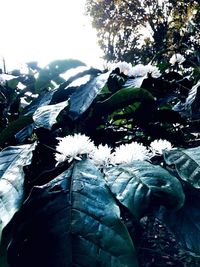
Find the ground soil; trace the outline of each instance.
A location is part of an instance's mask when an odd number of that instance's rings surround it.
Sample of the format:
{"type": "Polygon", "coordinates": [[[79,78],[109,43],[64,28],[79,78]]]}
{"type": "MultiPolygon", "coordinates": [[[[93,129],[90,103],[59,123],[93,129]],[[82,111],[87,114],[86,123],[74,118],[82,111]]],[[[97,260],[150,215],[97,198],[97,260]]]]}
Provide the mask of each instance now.
{"type": "Polygon", "coordinates": [[[156,219],[152,218],[146,218],[143,222],[143,226],[144,228],[142,234],[141,234],[137,245],[138,249],[139,267],[170,267],[174,266],[179,267],[200,267],[200,258],[196,258],[187,252],[182,250],[176,239],[173,235],[168,229],[168,228],[156,219]]]}

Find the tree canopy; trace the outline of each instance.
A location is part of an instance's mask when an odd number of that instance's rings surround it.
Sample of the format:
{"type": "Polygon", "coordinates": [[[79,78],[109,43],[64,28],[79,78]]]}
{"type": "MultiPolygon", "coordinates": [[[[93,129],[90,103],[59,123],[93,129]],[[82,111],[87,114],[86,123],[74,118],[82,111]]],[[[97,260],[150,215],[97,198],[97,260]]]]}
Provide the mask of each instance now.
{"type": "Polygon", "coordinates": [[[193,1],[183,0],[176,1],[172,0],[156,0],[140,1],[136,0],[132,1],[128,0],[86,0],[86,11],[92,18],[93,27],[97,29],[99,43],[105,54],[105,59],[109,61],[122,60],[134,63],[147,63],[151,60],[156,57],[160,60],[164,54],[169,51],[188,53],[188,47],[195,53],[200,49],[198,28],[199,22],[199,1],[191,0],[193,1]]]}

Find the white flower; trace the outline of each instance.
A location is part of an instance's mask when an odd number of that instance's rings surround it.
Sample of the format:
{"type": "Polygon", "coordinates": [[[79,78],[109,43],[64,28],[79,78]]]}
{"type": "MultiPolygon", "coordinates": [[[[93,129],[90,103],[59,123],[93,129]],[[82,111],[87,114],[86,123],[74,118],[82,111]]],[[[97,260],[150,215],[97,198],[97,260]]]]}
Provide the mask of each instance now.
{"type": "Polygon", "coordinates": [[[136,142],[133,142],[129,144],[122,145],[116,148],[114,153],[112,155],[111,159],[111,163],[114,164],[129,163],[135,160],[144,160],[149,159],[151,154],[147,149],[145,146],[136,142]]]}
{"type": "Polygon", "coordinates": [[[146,66],[147,72],[149,75],[150,73],[152,77],[155,78],[159,78],[161,75],[159,68],[156,66],[154,66],[149,64],[147,65],[146,66]]]}
{"type": "Polygon", "coordinates": [[[95,147],[94,143],[90,140],[90,138],[84,135],[78,134],[74,134],[74,136],[67,136],[63,138],[57,138],[59,141],[58,146],[57,144],[56,151],[59,152],[55,154],[55,158],[58,163],[68,160],[70,163],[73,159],[80,160],[81,160],[81,156],[84,154],[87,154],[94,153],[95,147]]]}
{"type": "Polygon", "coordinates": [[[182,64],[185,60],[184,56],[178,53],[176,54],[175,54],[171,57],[169,62],[170,62],[171,65],[175,65],[175,63],[180,64],[182,64]]]}
{"type": "Polygon", "coordinates": [[[161,76],[161,74],[158,68],[158,67],[148,64],[148,65],[139,64],[135,66],[132,69],[132,75],[135,77],[147,77],[148,73],[149,75],[150,73],[153,78],[157,78],[161,76]]]}
{"type": "Polygon", "coordinates": [[[132,76],[132,66],[131,64],[126,62],[121,62],[121,61],[117,63],[112,66],[113,71],[114,69],[118,68],[120,69],[120,73],[122,73],[126,75],[127,76],[132,76]]]}
{"type": "Polygon", "coordinates": [[[160,139],[158,140],[153,140],[155,141],[151,142],[150,147],[153,153],[156,154],[162,154],[163,150],[167,149],[168,150],[172,149],[172,145],[169,141],[160,139]]]}
{"type": "Polygon", "coordinates": [[[99,167],[108,166],[110,162],[111,154],[111,148],[106,145],[99,145],[98,148],[95,149],[93,154],[90,157],[94,164],[99,167]]]}

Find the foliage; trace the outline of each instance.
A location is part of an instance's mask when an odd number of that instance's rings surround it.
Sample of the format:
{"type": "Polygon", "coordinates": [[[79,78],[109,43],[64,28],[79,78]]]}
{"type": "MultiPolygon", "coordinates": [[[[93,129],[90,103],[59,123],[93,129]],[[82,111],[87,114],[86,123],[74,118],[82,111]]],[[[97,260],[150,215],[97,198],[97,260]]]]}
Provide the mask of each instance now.
{"type": "MultiPolygon", "coordinates": [[[[0,202],[1,200],[1,210],[0,217],[1,215],[0,228],[0,235],[3,229],[11,219],[16,211],[20,208],[22,202],[24,187],[23,189],[24,180],[24,176],[23,167],[31,163],[32,152],[35,148],[35,144],[30,144],[28,145],[24,145],[12,147],[12,146],[8,147],[1,151],[0,156],[1,163],[0,168],[1,177],[0,179],[1,197],[0,202]]],[[[1,234],[0,239],[1,241],[1,234]]]]}
{"type": "Polygon", "coordinates": [[[200,166],[199,141],[199,84],[193,71],[188,75],[180,64],[176,66],[176,72],[172,66],[154,75],[155,67],[142,71],[142,65],[134,65],[134,71],[138,70],[137,76],[126,75],[119,67],[104,71],[88,68],[82,62],[69,61],[52,63],[49,66],[59,66],[50,71],[33,69],[30,65],[28,74],[17,74],[0,86],[1,126],[0,131],[1,157],[0,172],[1,170],[0,186],[2,241],[0,253],[2,267],[35,266],[126,266],[137,267],[140,260],[137,256],[138,246],[137,236],[143,231],[142,219],[150,216],[164,221],[185,250],[196,256],[200,256],[199,233],[192,232],[193,227],[199,229],[200,221],[198,213],[199,203],[190,201],[199,198],[199,170],[200,166]],[[63,162],[56,162],[56,155],[66,151],[57,149],[59,142],[64,137],[79,134],[88,136],[98,148],[92,155],[81,153],[75,155],[77,142],[59,143],[67,146],[66,153],[72,147],[71,162],[65,156],[63,162]],[[151,142],[158,139],[167,139],[175,147],[159,153],[162,149],[154,151],[151,142]],[[70,68],[77,67],[73,70],[68,70],[61,83],[54,84],[61,79],[61,72],[66,71],[66,62],[70,68]],[[140,149],[146,153],[144,159],[139,158],[140,149]],[[122,156],[122,163],[112,160],[122,156]],[[9,212],[3,207],[9,204],[9,212]],[[96,152],[104,149],[101,156],[96,152]],[[104,159],[99,166],[100,156],[104,159]],[[41,78],[44,72],[46,81],[41,78]],[[125,155],[126,149],[130,155],[125,155]],[[99,157],[94,161],[94,155],[99,157]]]}
{"type": "Polygon", "coordinates": [[[199,56],[199,33],[198,29],[199,25],[199,1],[178,0],[180,1],[167,0],[159,1],[155,0],[147,1],[107,0],[100,1],[92,0],[87,0],[86,5],[86,12],[91,17],[94,28],[96,28],[100,46],[104,52],[105,58],[109,61],[124,61],[137,63],[141,62],[146,64],[152,60],[162,61],[167,63],[167,51],[179,52],[188,54],[188,64],[191,59],[196,62],[199,56]]]}
{"type": "Polygon", "coordinates": [[[133,244],[125,226],[120,219],[120,211],[108,188],[102,175],[88,160],[76,163],[67,170],[40,189],[35,188],[31,193],[24,206],[18,214],[17,220],[20,224],[26,223],[21,231],[16,232],[15,241],[11,243],[9,250],[12,256],[9,259],[10,266],[66,266],[80,265],[81,266],[97,266],[98,264],[106,266],[137,266],[137,261],[133,244]],[[38,255],[37,257],[33,256],[32,245],[37,247],[34,253],[38,255]],[[24,248],[22,250],[21,243],[28,237],[24,248]],[[24,216],[33,218],[24,222],[23,220],[24,216]],[[56,257],[51,257],[51,253],[59,255],[56,257]],[[32,231],[33,227],[37,232],[32,231]],[[38,214],[38,207],[40,210],[38,214]]]}

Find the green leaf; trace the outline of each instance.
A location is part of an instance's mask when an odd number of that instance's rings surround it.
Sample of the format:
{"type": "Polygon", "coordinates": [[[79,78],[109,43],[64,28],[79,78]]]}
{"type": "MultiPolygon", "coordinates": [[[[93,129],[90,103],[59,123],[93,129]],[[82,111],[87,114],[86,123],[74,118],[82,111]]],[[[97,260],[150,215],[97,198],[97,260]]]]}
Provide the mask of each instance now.
{"type": "Polygon", "coordinates": [[[23,197],[23,193],[24,177],[23,167],[30,164],[32,156],[32,152],[35,148],[35,144],[28,144],[30,145],[15,146],[11,146],[6,148],[0,152],[0,240],[1,238],[1,234],[3,229],[8,223],[11,219],[16,211],[20,208],[22,201],[23,197]]]}
{"type": "Polygon", "coordinates": [[[63,102],[53,105],[47,105],[39,107],[34,113],[33,115],[33,119],[35,123],[35,127],[37,128],[42,127],[51,130],[52,126],[56,123],[56,119],[60,112],[67,106],[68,106],[68,101],[63,101],[63,102]]]}
{"type": "Polygon", "coordinates": [[[164,152],[164,158],[167,164],[170,165],[175,165],[176,170],[181,179],[190,183],[193,187],[198,188],[200,188],[200,147],[194,147],[196,148],[182,149],[180,148],[167,151],[164,152]]]}
{"type": "Polygon", "coordinates": [[[102,113],[108,113],[112,112],[117,109],[122,108],[131,104],[133,104],[133,102],[141,102],[148,99],[151,101],[154,101],[154,98],[151,93],[149,93],[146,89],[140,88],[136,88],[132,87],[134,88],[124,88],[118,91],[107,99],[101,102],[98,102],[95,107],[95,109],[102,113]]]}
{"type": "Polygon", "coordinates": [[[38,92],[43,89],[49,86],[49,85],[52,80],[54,80],[56,81],[59,76],[59,74],[63,73],[72,68],[74,68],[80,66],[85,66],[85,64],[78,60],[71,59],[67,60],[57,60],[52,62],[39,72],[39,75],[36,81],[35,86],[36,92],[38,92]]]}
{"type": "Polygon", "coordinates": [[[18,119],[10,123],[9,123],[8,127],[3,130],[0,134],[0,144],[1,146],[5,146],[5,144],[9,139],[14,137],[18,132],[28,125],[29,125],[33,122],[32,115],[33,114],[29,114],[29,115],[21,117],[18,119]]]}
{"type": "Polygon", "coordinates": [[[126,164],[113,167],[107,170],[105,174],[109,186],[112,192],[121,203],[129,209],[136,218],[140,218],[154,206],[151,204],[164,205],[172,209],[179,209],[184,203],[184,195],[181,184],[178,179],[169,174],[166,170],[159,166],[157,166],[145,161],[134,161],[130,164],[126,164]]]}
{"type": "Polygon", "coordinates": [[[7,83],[8,87],[12,89],[15,89],[17,86],[19,82],[19,79],[17,78],[13,78],[15,79],[8,80],[7,83]]]}
{"type": "Polygon", "coordinates": [[[92,267],[96,266],[115,267],[136,267],[138,266],[133,243],[125,226],[120,219],[120,211],[99,170],[88,160],[84,160],[74,164],[74,165],[45,186],[35,187],[21,209],[15,217],[15,225],[14,234],[8,250],[8,260],[11,267],[56,266],[62,267],[79,266],[92,267]]]}
{"type": "Polygon", "coordinates": [[[90,81],[76,89],[75,91],[70,98],[70,104],[69,115],[73,120],[77,119],[81,115],[87,110],[100,91],[104,86],[109,76],[109,72],[108,72],[91,79],[90,81]]]}

